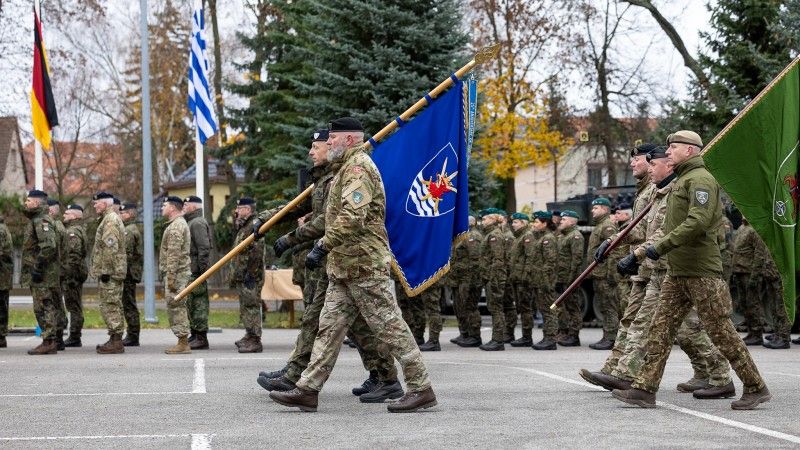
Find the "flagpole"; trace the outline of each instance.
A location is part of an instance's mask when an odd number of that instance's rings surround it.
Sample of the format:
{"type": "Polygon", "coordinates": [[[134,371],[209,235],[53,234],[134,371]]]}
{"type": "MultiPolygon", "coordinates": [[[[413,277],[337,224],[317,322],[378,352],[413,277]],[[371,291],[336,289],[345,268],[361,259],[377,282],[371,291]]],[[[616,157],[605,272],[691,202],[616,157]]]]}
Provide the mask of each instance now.
{"type": "MultiPolygon", "coordinates": [[[[499,44],[495,44],[480,49],[472,60],[451,75],[399,116],[400,121],[407,121],[476,66],[495,58],[499,50],[499,44]]],[[[256,238],[251,234],[230,251],[177,295],[175,299],[180,300],[202,283],[229,261],[252,243],[256,238]]],[[[284,217],[287,213],[298,205],[313,191],[314,185],[312,184],[286,205],[259,228],[259,233],[263,234],[284,217]]],[[[364,144],[372,147],[388,135],[399,126],[398,121],[394,120],[387,125],[364,144]]]]}
{"type": "MultiPolygon", "coordinates": [[[[43,153],[41,145],[38,139],[34,139],[35,155],[35,180],[34,185],[35,189],[42,190],[44,189],[43,182],[43,153]]],[[[40,4],[40,0],[34,0],[34,7],[36,14],[39,18],[40,22],[42,22],[40,4]]]]}
{"type": "Polygon", "coordinates": [[[145,321],[149,323],[158,323],[155,306],[155,273],[153,199],[151,136],[150,109],[148,27],[148,7],[147,0],[140,0],[141,65],[142,101],[142,169],[143,173],[142,186],[142,201],[144,229],[144,272],[143,276],[144,288],[144,301],[145,321]]]}
{"type": "Polygon", "coordinates": [[[198,132],[195,137],[195,160],[196,196],[201,199],[204,199],[205,188],[204,155],[203,145],[200,141],[198,132]]]}

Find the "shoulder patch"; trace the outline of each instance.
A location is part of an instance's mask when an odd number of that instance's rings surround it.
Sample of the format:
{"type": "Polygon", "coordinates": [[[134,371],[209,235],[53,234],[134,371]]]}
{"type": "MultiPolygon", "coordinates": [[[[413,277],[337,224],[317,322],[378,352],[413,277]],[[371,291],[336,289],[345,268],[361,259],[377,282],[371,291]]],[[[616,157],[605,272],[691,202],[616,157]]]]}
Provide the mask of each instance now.
{"type": "Polygon", "coordinates": [[[702,205],[706,205],[709,199],[709,194],[708,192],[704,190],[699,189],[695,191],[695,197],[697,201],[698,204],[702,205]]]}

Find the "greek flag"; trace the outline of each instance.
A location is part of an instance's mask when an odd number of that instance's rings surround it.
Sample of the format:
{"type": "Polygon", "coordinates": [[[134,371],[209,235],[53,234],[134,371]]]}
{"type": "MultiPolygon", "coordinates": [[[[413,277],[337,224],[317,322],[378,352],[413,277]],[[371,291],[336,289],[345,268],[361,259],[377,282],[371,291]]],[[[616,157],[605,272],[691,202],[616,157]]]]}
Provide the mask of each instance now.
{"type": "Polygon", "coordinates": [[[206,42],[204,32],[204,17],[201,0],[194,0],[194,9],[192,17],[192,32],[190,41],[191,47],[189,58],[188,91],[188,106],[193,116],[197,137],[204,145],[208,138],[216,133],[217,125],[212,102],[210,96],[208,78],[208,62],[206,56],[206,42]]]}

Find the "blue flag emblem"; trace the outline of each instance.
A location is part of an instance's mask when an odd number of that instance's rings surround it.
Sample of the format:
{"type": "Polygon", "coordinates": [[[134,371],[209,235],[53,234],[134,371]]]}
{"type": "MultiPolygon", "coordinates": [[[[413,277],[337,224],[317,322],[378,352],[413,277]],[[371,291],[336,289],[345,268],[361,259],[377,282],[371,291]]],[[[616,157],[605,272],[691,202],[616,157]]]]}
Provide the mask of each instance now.
{"type": "Polygon", "coordinates": [[[394,259],[393,265],[407,294],[412,297],[423,291],[448,271],[453,241],[468,230],[467,148],[463,83],[458,82],[415,118],[401,127],[398,131],[374,149],[372,157],[381,174],[386,194],[386,226],[394,259]]]}

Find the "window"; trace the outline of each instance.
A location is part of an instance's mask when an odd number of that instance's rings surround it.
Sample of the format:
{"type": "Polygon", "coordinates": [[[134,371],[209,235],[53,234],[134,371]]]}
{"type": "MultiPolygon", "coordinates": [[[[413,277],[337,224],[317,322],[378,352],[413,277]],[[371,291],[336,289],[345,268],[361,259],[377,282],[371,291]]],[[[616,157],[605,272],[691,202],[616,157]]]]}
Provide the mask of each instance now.
{"type": "Polygon", "coordinates": [[[587,169],[587,173],[588,187],[593,187],[598,188],[603,187],[602,166],[600,165],[594,165],[590,164],[587,169]]]}

